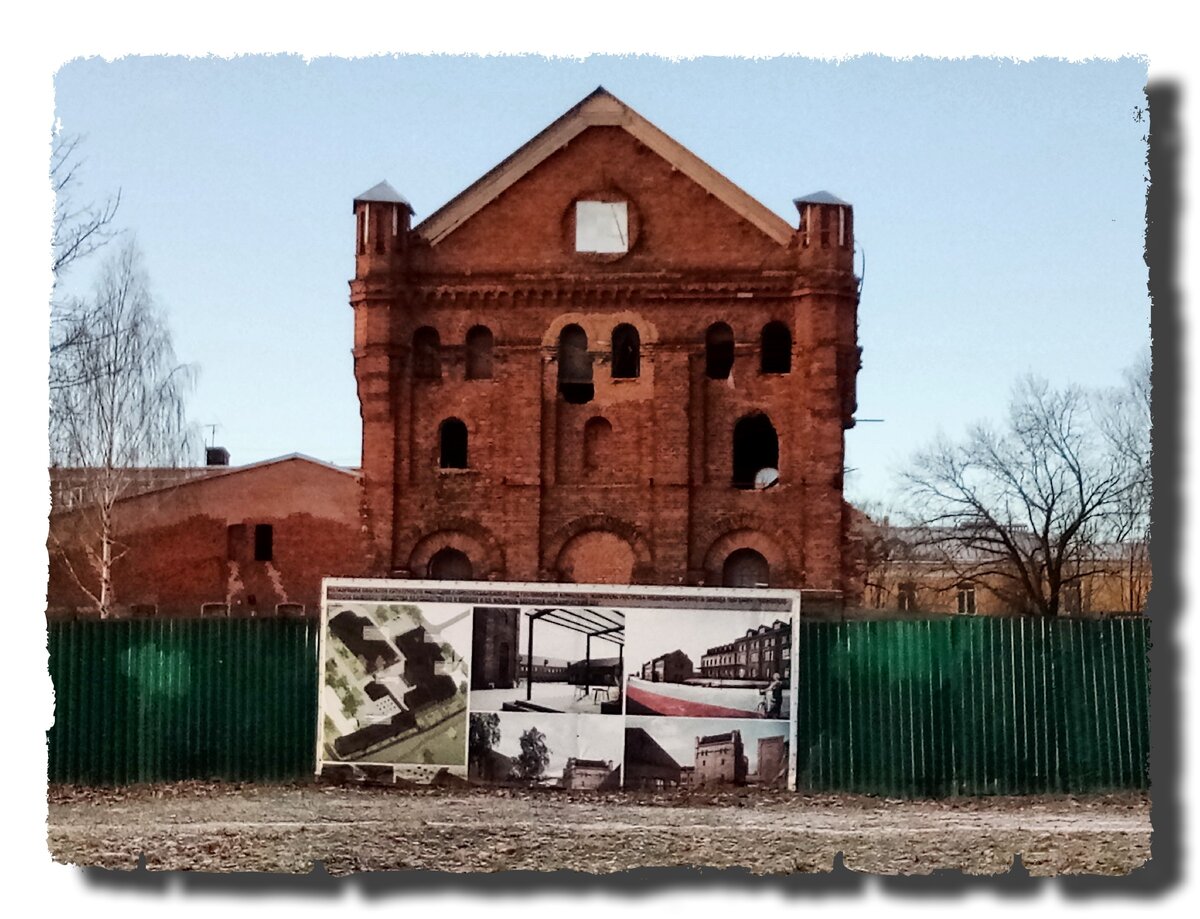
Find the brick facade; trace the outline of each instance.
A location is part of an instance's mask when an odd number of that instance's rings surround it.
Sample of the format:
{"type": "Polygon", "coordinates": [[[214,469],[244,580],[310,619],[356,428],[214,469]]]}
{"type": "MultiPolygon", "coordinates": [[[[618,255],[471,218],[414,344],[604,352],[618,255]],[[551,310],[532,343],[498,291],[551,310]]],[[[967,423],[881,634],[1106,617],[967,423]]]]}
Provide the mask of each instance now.
{"type": "MultiPolygon", "coordinates": [[[[112,568],[117,616],[311,616],[318,615],[322,577],[364,575],[365,548],[360,508],[361,486],[358,474],[297,455],[248,466],[222,468],[120,499],[114,507],[115,532],[121,557],[112,568]]],[[[94,615],[94,605],[70,571],[95,593],[99,585],[85,555],[95,544],[92,507],[80,505],[52,512],[47,614],[53,618],[94,615]]]]}
{"type": "Polygon", "coordinates": [[[355,319],[354,355],[363,426],[362,463],[371,575],[662,584],[753,584],[853,591],[842,489],[845,428],[852,427],[859,356],[851,207],[824,192],[798,200],[798,226],[790,226],[601,88],[445,206],[413,228],[409,204],[384,182],[356,200],[356,275],[350,286],[355,319]],[[580,205],[611,204],[625,252],[579,251],[588,216],[580,205]],[[732,333],[732,370],[721,372],[723,337],[723,323],[732,333]]]}

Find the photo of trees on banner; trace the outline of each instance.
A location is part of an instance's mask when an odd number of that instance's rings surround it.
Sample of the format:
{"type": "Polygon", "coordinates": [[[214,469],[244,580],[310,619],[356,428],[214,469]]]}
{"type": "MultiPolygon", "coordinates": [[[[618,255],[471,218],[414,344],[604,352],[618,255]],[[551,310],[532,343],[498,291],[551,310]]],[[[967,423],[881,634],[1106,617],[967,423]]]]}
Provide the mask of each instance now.
{"type": "Polygon", "coordinates": [[[630,773],[640,789],[696,784],[782,783],[789,775],[793,627],[798,615],[798,595],[785,591],[739,591],[736,597],[695,588],[590,587],[583,585],[480,584],[424,582],[327,582],[317,771],[342,767],[375,779],[424,782],[450,781],[592,790],[627,788],[630,773]],[[720,736],[738,749],[726,757],[736,768],[696,768],[698,738],[720,736]],[[670,751],[673,766],[648,776],[644,753],[656,745],[670,751]],[[766,769],[756,768],[759,740],[764,744],[766,769]],[[638,745],[630,761],[629,737],[638,745]]]}

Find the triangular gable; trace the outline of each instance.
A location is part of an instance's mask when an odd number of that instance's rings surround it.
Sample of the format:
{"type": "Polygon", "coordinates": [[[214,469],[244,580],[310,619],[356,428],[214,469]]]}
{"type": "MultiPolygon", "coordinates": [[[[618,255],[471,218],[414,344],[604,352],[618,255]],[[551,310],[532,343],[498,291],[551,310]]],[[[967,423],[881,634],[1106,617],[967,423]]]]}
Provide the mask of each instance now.
{"type": "Polygon", "coordinates": [[[789,244],[794,230],[788,223],[602,87],[598,87],[583,100],[470,186],[413,228],[432,245],[437,244],[529,172],[588,128],[596,126],[619,126],[769,237],[784,246],[789,244]]]}

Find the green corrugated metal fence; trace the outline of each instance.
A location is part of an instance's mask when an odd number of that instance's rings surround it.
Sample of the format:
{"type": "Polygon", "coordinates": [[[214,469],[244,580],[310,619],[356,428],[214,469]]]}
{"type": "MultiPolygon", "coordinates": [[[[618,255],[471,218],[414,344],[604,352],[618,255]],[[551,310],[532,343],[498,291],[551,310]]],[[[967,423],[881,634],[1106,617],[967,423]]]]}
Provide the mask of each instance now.
{"type": "Polygon", "coordinates": [[[804,622],[799,631],[797,771],[800,789],[908,796],[1085,792],[1146,788],[1149,739],[1148,692],[1148,621],[1136,618],[1097,620],[961,617],[926,621],[804,622]]]}
{"type": "MultiPolygon", "coordinates": [[[[1130,618],[1095,621],[958,617],[925,621],[802,622],[799,631],[799,668],[794,681],[800,789],[909,796],[1080,792],[1146,788],[1148,743],[1148,622],[1130,618]]],[[[312,775],[317,712],[317,623],[305,620],[216,620],[53,622],[49,632],[50,670],[56,693],[55,723],[49,734],[49,775],[52,782],[114,784],[185,779],[280,780],[312,775]]]]}
{"type": "Polygon", "coordinates": [[[317,624],[307,620],[159,620],[51,623],[49,627],[49,663],[55,691],[55,722],[49,733],[49,781],[94,784],[116,784],[187,779],[279,780],[312,775],[314,757],[317,689],[317,624]]]}

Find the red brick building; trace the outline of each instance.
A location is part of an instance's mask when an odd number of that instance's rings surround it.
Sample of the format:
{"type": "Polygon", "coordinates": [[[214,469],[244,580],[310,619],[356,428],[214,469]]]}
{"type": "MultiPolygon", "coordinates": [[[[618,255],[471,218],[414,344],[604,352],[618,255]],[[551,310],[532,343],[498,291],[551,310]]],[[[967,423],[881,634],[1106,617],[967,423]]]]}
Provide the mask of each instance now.
{"type": "Polygon", "coordinates": [[[854,591],[842,485],[845,430],[854,425],[858,299],[851,206],[824,192],[797,199],[796,225],[783,220],[603,89],[597,90],[444,206],[413,227],[410,204],[385,182],[356,198],[356,270],[350,297],[355,316],[354,355],[363,426],[362,468],[371,575],[381,576],[784,586],[854,591]]]}
{"type": "MultiPolygon", "coordinates": [[[[298,455],[238,467],[210,466],[188,470],[188,475],[173,475],[171,470],[138,470],[128,496],[116,501],[113,512],[117,559],[113,567],[114,614],[120,616],[313,616],[319,611],[321,580],[327,576],[358,576],[364,573],[365,548],[360,507],[361,485],[358,473],[298,455]]],[[[56,499],[50,521],[48,615],[53,618],[95,615],[98,576],[87,555],[97,544],[94,508],[84,500],[66,501],[65,495],[85,494],[86,473],[52,470],[56,499]]]]}

